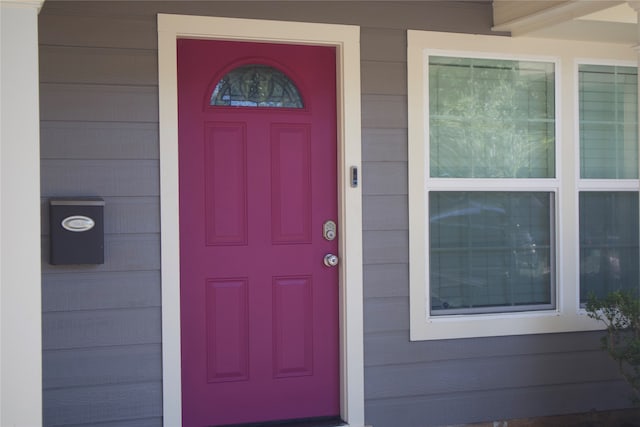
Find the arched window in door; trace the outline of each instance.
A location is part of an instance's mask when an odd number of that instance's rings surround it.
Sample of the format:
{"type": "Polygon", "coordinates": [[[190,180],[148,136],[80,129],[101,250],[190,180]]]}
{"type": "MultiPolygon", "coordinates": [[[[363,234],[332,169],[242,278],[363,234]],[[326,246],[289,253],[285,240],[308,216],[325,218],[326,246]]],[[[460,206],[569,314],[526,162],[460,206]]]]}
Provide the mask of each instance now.
{"type": "Polygon", "coordinates": [[[216,85],[211,96],[210,105],[215,106],[256,107],[285,108],[303,109],[304,105],[298,89],[291,79],[281,71],[271,66],[259,64],[251,64],[241,66],[232,70],[221,78],[216,85]]]}

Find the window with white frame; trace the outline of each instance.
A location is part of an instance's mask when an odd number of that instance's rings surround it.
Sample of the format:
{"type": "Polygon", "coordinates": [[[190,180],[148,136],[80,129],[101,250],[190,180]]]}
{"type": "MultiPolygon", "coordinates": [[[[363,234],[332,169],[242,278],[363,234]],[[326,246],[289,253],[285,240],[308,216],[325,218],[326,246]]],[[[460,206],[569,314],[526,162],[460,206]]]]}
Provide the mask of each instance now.
{"type": "Polygon", "coordinates": [[[548,309],[554,307],[554,262],[553,251],[556,184],[555,175],[555,64],[551,62],[429,55],[429,172],[426,182],[428,212],[430,313],[434,315],[461,314],[548,309]],[[480,179],[492,179],[483,185],[471,187],[471,183],[480,179]],[[540,189],[532,191],[530,178],[542,178],[534,184],[540,189]]]}
{"type": "Polygon", "coordinates": [[[586,330],[599,328],[580,308],[588,294],[638,285],[638,189],[637,80],[636,67],[599,65],[634,58],[632,48],[595,48],[588,43],[549,41],[500,37],[408,31],[410,260],[411,338],[415,340],[586,330]],[[592,61],[576,62],[580,53],[602,53],[592,61]]]}
{"type": "Polygon", "coordinates": [[[601,298],[614,291],[638,291],[639,282],[639,245],[638,148],[638,86],[637,67],[581,63],[578,67],[579,77],[579,136],[580,170],[579,193],[580,255],[580,302],[584,305],[590,296],[601,298]]]}

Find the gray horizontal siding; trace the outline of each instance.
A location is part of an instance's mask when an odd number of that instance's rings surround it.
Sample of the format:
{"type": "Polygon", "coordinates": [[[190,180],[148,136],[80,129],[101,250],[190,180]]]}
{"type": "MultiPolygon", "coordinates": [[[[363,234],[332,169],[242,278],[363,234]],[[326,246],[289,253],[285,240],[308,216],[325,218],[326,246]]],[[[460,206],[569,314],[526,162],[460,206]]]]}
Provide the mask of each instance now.
{"type": "Polygon", "coordinates": [[[458,360],[446,360],[423,363],[374,367],[366,368],[369,380],[365,394],[367,399],[378,399],[449,394],[480,391],[516,389],[526,387],[537,387],[562,384],[574,384],[578,382],[601,382],[610,380],[616,373],[616,367],[607,363],[607,355],[598,349],[590,352],[576,352],[557,354],[547,354],[496,356],[485,358],[466,359],[463,364],[458,360]],[[416,372],[420,372],[420,376],[427,381],[415,381],[416,372]]]}
{"type": "Polygon", "coordinates": [[[40,75],[40,83],[51,83],[137,85],[157,85],[158,81],[157,55],[155,50],[149,49],[144,50],[127,48],[89,48],[61,46],[41,46],[39,55],[40,75]]]}
{"type": "Polygon", "coordinates": [[[121,159],[125,160],[140,159],[159,159],[158,128],[157,123],[97,122],[77,122],[43,121],[40,128],[41,148],[41,159],[101,159],[108,160],[121,159]]]}
{"type": "Polygon", "coordinates": [[[80,196],[84,195],[108,197],[113,196],[159,196],[159,164],[157,160],[56,160],[41,160],[42,179],[41,184],[41,193],[44,197],[67,196],[80,196]]]}
{"type": "MultiPolygon", "coordinates": [[[[109,33],[108,22],[115,26],[113,31],[125,31],[134,38],[132,45],[150,44],[149,33],[142,32],[148,28],[149,18],[157,13],[169,13],[299,21],[359,25],[363,27],[404,30],[408,28],[438,31],[454,31],[481,34],[489,34],[493,16],[488,2],[444,1],[414,2],[377,1],[373,2],[349,1],[332,2],[318,1],[244,1],[240,4],[232,1],[218,1],[212,4],[199,1],[159,1],[129,2],[124,14],[121,7],[117,10],[108,2],[102,3],[80,2],[71,13],[69,9],[74,2],[54,2],[45,9],[42,15],[69,15],[88,22],[78,23],[67,31],[50,32],[40,39],[40,43],[58,43],[88,45],[82,39],[84,33],[95,26],[97,35],[89,36],[91,43],[122,43],[121,47],[126,47],[126,38],[109,33]],[[131,27],[137,20],[143,29],[131,27]]],[[[59,25],[67,23],[64,19],[59,25]]]]}
{"type": "Polygon", "coordinates": [[[408,297],[409,293],[408,278],[409,272],[407,263],[366,264],[363,272],[365,285],[364,290],[365,298],[408,297]]]}
{"type": "Polygon", "coordinates": [[[86,423],[76,424],[69,427],[165,427],[162,421],[162,417],[151,417],[149,418],[120,420],[113,422],[86,423]]]}
{"type": "Polygon", "coordinates": [[[49,28],[55,37],[40,50],[42,124],[41,131],[43,238],[43,394],[45,425],[89,425],[137,427],[162,425],[161,392],[162,387],[160,282],[158,133],[157,116],[157,55],[155,51],[155,23],[151,20],[106,20],[94,18],[42,17],[59,25],[44,26],[44,35],[49,28]],[[52,266],[48,264],[48,198],[56,196],[88,196],[102,196],[105,200],[105,264],[96,266],[52,266]],[[63,41],[73,32],[85,35],[82,41],[74,37],[68,47],[63,41]]]}
{"type": "Polygon", "coordinates": [[[141,233],[159,233],[160,220],[159,216],[160,206],[160,201],[159,197],[153,196],[137,196],[135,197],[105,197],[105,215],[109,218],[105,220],[105,233],[117,234],[118,233],[126,234],[141,233]]]}
{"type": "Polygon", "coordinates": [[[408,316],[409,301],[408,297],[390,297],[388,298],[378,298],[366,300],[364,308],[364,330],[365,334],[394,331],[408,331],[409,327],[409,314],[408,316]]]}
{"type": "MultiPolygon", "coordinates": [[[[381,61],[401,63],[405,63],[407,58],[407,50],[401,47],[406,46],[407,38],[405,29],[388,29],[361,27],[360,33],[361,35],[361,61],[381,61]]],[[[400,77],[406,81],[406,76],[400,77]]]]}
{"type": "Polygon", "coordinates": [[[130,18],[123,13],[116,17],[80,16],[75,3],[71,7],[72,15],[47,15],[46,10],[40,16],[41,146],[43,262],[43,394],[45,426],[160,427],[162,422],[161,300],[160,263],[159,172],[156,17],[152,16],[130,18]],[[56,196],[102,196],[105,200],[105,264],[94,266],[52,266],[48,264],[48,198],[56,196]]]}
{"type": "Polygon", "coordinates": [[[158,90],[156,86],[141,86],[76,84],[41,83],[40,88],[40,96],[41,120],[50,121],[82,121],[105,122],[158,122],[158,90]]]}
{"type": "Polygon", "coordinates": [[[46,2],[39,18],[41,93],[41,130],[43,233],[43,318],[44,422],[46,426],[158,427],[162,422],[159,177],[156,13],[160,12],[350,24],[361,25],[363,205],[366,422],[376,427],[422,427],[506,418],[624,407],[628,404],[626,388],[598,348],[598,334],[588,333],[416,342],[409,342],[408,252],[406,28],[489,34],[492,20],[490,2],[315,2],[191,2],[169,1],[121,2],[46,2]],[[52,266],[48,264],[48,197],[98,195],[105,198],[105,264],[96,266],[52,266]]]}
{"type": "Polygon", "coordinates": [[[407,95],[407,85],[406,81],[407,69],[406,62],[383,62],[363,61],[361,65],[361,83],[362,93],[370,95],[407,95]]]}
{"type": "Polygon", "coordinates": [[[102,272],[98,274],[91,272],[80,273],[75,271],[57,274],[48,274],[43,278],[42,293],[42,312],[60,312],[82,310],[102,310],[107,309],[132,308],[161,307],[161,299],[160,273],[156,270],[148,271],[102,272]]]}
{"type": "Polygon", "coordinates": [[[407,100],[406,96],[398,95],[370,95],[362,94],[362,125],[364,129],[407,129],[407,100]]]}
{"type": "Polygon", "coordinates": [[[368,213],[363,220],[363,230],[408,230],[408,213],[407,196],[403,195],[388,195],[376,196],[372,195],[364,198],[363,203],[363,207],[368,213]]]}
{"type": "Polygon", "coordinates": [[[408,330],[370,333],[365,343],[365,366],[370,367],[376,367],[396,365],[413,365],[433,362],[452,361],[457,361],[461,364],[470,359],[507,358],[514,356],[539,355],[562,355],[567,353],[592,352],[600,349],[600,341],[597,334],[584,332],[580,333],[541,334],[506,337],[487,337],[479,339],[462,339],[439,341],[422,341],[412,342],[408,340],[408,330]]]}
{"type": "Polygon", "coordinates": [[[390,297],[388,298],[375,298],[366,300],[364,308],[364,330],[365,334],[394,331],[401,332],[409,330],[409,298],[405,297],[390,297]]]}
{"type": "Polygon", "coordinates": [[[364,196],[375,195],[396,195],[401,194],[403,195],[408,193],[408,168],[406,162],[364,162],[362,175],[363,179],[362,190],[364,196]]]}
{"type": "Polygon", "coordinates": [[[70,426],[111,421],[120,426],[125,425],[123,421],[147,418],[156,418],[162,415],[161,400],[161,382],[154,381],[146,383],[72,388],[47,390],[43,399],[43,414],[46,426],[70,426]],[[92,408],[89,412],[86,407],[92,408]]]}
{"type": "Polygon", "coordinates": [[[406,162],[408,157],[407,138],[407,128],[397,129],[371,128],[363,129],[362,136],[362,144],[363,148],[362,159],[365,162],[386,162],[391,161],[402,162],[406,162]]]}
{"type": "MultiPolygon", "coordinates": [[[[628,398],[628,387],[619,380],[612,381],[578,384],[572,384],[502,390],[488,390],[409,398],[371,400],[367,401],[367,419],[375,421],[377,426],[429,427],[476,422],[489,422],[499,419],[542,416],[567,413],[586,412],[594,410],[621,409],[625,407],[624,403],[628,398]]],[[[424,382],[429,380],[423,377],[424,382]]]]}
{"type": "MultiPolygon", "coordinates": [[[[118,14],[118,16],[94,16],[89,10],[88,14],[83,15],[79,8],[83,6],[80,2],[72,2],[76,4],[57,4],[50,2],[43,9],[39,16],[39,42],[41,46],[48,46],[52,45],[69,47],[112,48],[141,49],[157,49],[156,17],[149,14],[145,17],[135,17],[127,16],[126,12],[118,14]],[[58,8],[57,12],[62,14],[54,14],[58,8]]],[[[112,10],[116,9],[111,5],[112,10]]]]}
{"type": "Polygon", "coordinates": [[[365,264],[385,264],[408,263],[408,231],[385,230],[383,231],[364,231],[363,236],[364,253],[363,255],[365,264]]]}
{"type": "Polygon", "coordinates": [[[82,387],[123,383],[131,384],[135,383],[158,382],[162,381],[161,344],[149,344],[145,345],[137,345],[48,351],[43,356],[43,386],[44,390],[78,387],[82,387]]]}
{"type": "Polygon", "coordinates": [[[161,311],[159,307],[144,308],[97,310],[43,313],[42,327],[43,331],[43,350],[82,348],[102,346],[116,346],[161,343],[161,311]]]}

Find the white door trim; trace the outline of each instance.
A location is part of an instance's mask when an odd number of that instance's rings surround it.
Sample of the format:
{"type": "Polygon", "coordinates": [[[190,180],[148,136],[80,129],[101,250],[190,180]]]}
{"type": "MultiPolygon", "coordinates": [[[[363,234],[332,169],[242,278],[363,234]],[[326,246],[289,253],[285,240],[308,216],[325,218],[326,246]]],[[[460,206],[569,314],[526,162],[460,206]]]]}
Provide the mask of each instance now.
{"type": "Polygon", "coordinates": [[[181,426],[181,402],[179,240],[178,135],[176,52],[176,38],[188,38],[238,40],[336,46],[337,58],[338,203],[339,214],[340,286],[339,314],[340,320],[340,350],[341,418],[353,427],[364,427],[363,320],[362,266],[362,218],[361,183],[351,186],[351,167],[361,168],[360,54],[359,27],[355,26],[158,14],[159,119],[161,190],[161,238],[163,374],[163,421],[165,426],[181,426]]]}

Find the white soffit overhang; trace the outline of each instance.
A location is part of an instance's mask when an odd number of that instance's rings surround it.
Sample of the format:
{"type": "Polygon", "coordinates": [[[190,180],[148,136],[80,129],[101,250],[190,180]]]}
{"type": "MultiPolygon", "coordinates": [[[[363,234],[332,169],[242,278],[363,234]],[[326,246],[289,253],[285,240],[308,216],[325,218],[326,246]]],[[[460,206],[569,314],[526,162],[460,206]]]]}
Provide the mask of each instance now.
{"type": "Polygon", "coordinates": [[[627,1],[615,0],[568,0],[563,1],[551,0],[493,0],[494,31],[504,31],[509,32],[515,37],[521,36],[560,39],[593,41],[611,43],[634,45],[638,44],[638,15],[636,11],[627,1]]]}

